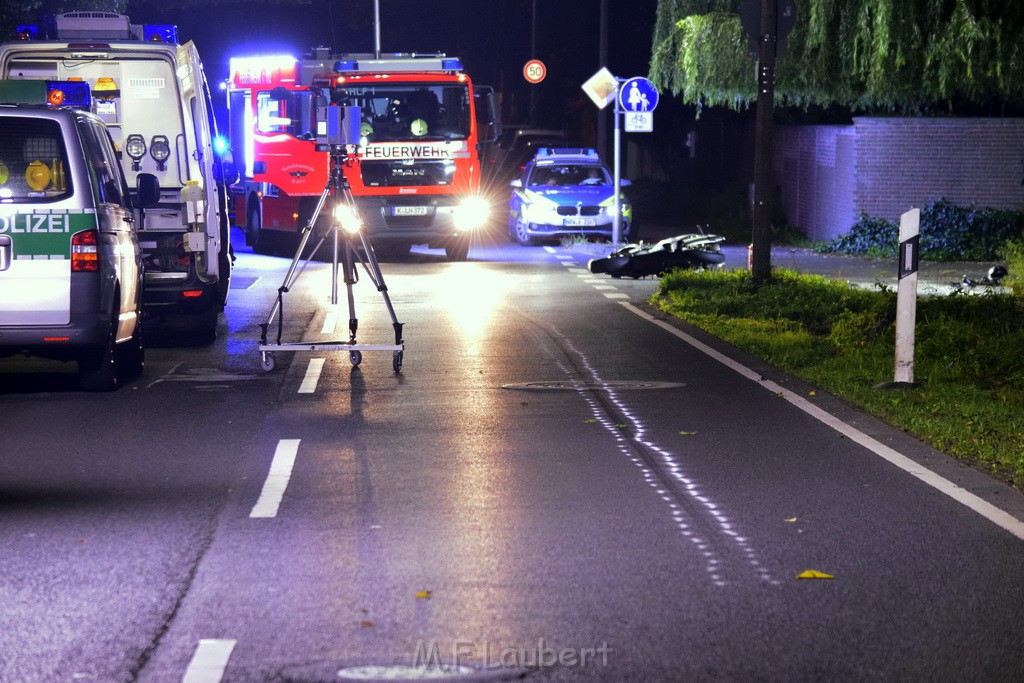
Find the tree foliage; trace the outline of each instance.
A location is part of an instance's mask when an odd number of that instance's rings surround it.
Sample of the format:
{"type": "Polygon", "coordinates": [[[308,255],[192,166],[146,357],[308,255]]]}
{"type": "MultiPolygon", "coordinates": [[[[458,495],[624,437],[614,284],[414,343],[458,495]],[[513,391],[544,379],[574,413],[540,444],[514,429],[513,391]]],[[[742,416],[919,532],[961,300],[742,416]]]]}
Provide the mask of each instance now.
{"type": "MultiPolygon", "coordinates": [[[[787,52],[777,60],[776,99],[779,105],[838,105],[858,111],[908,113],[966,110],[1005,104],[1024,105],[1024,43],[1018,38],[1024,30],[1024,3],[1014,0],[797,0],[797,23],[787,38],[787,52]]],[[[738,19],[741,0],[658,0],[650,74],[654,83],[690,104],[743,108],[756,100],[754,58],[747,54],[747,37],[738,19]]]]}

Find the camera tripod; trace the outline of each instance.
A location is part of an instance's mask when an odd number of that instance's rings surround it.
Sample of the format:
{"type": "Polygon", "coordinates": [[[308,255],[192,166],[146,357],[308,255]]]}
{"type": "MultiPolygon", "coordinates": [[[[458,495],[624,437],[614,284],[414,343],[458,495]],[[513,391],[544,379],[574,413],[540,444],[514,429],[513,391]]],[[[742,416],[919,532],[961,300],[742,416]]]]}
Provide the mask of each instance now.
{"type": "Polygon", "coordinates": [[[348,351],[351,364],[358,367],[362,360],[362,351],[393,351],[393,368],[396,373],[401,371],[404,353],[403,324],[398,321],[372,245],[362,230],[347,231],[337,215],[339,207],[353,218],[357,218],[356,206],[348,183],[344,176],[346,153],[344,145],[331,145],[329,179],[307,224],[303,227],[299,244],[266,322],[262,324],[259,348],[262,370],[269,372],[275,368],[275,352],[348,351]],[[339,265],[342,279],[346,286],[349,317],[349,340],[320,342],[282,342],[284,307],[284,296],[296,282],[311,258],[331,236],[332,263],[331,278],[331,304],[338,305],[339,265]],[[394,329],[395,343],[371,345],[357,343],[358,320],[356,316],[353,287],[359,280],[357,262],[362,265],[363,269],[383,298],[394,329]],[[307,257],[302,257],[312,237],[319,217],[330,201],[332,224],[319,238],[307,257]],[[274,343],[268,342],[268,329],[277,318],[277,335],[274,343]]]}

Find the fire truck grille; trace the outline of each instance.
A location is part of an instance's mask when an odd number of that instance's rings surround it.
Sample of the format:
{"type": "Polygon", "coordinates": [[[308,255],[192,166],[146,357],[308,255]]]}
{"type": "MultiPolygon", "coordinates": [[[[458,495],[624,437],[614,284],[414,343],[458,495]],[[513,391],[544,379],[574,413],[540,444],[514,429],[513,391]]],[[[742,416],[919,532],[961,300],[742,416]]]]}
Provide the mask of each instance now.
{"type": "Polygon", "coordinates": [[[365,186],[372,187],[428,186],[446,186],[452,183],[454,172],[454,165],[441,161],[418,161],[413,163],[397,162],[365,162],[361,164],[362,181],[365,186]]]}

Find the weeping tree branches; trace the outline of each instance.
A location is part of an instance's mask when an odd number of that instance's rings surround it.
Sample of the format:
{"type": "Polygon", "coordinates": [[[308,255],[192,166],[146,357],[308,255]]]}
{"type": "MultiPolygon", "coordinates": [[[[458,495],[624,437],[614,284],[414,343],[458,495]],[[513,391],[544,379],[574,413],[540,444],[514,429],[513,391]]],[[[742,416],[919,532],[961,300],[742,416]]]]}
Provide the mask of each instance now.
{"type": "MultiPolygon", "coordinates": [[[[1024,43],[1017,38],[1024,29],[1024,3],[1005,0],[797,0],[798,20],[787,40],[788,52],[777,61],[776,102],[781,105],[838,105],[860,111],[903,113],[926,113],[1003,104],[1024,105],[1024,43]]],[[[747,55],[747,39],[737,14],[742,0],[660,0],[656,17],[650,75],[654,83],[692,105],[743,108],[755,101],[754,58],[747,55]]]]}

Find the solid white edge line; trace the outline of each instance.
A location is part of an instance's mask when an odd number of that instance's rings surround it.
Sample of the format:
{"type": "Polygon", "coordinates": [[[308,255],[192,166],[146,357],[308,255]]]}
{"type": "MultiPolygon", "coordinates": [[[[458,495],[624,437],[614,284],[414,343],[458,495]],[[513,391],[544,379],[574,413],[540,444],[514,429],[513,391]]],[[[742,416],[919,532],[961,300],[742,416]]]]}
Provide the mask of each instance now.
{"type": "Polygon", "coordinates": [[[326,358],[311,358],[305,374],[297,392],[301,394],[315,392],[326,358]]]}
{"type": "Polygon", "coordinates": [[[250,514],[250,518],[272,518],[276,516],[285,491],[289,482],[300,439],[282,439],[278,443],[267,478],[260,495],[250,514]]]}
{"type": "Polygon", "coordinates": [[[201,639],[183,676],[182,683],[218,683],[222,678],[226,669],[228,661],[237,642],[236,640],[201,639]]]}
{"type": "Polygon", "coordinates": [[[798,408],[923,482],[964,505],[1020,539],[1024,541],[1024,522],[976,495],[966,490],[837,418],[799,395],[769,380],[762,379],[760,374],[717,351],[675,327],[654,317],[630,303],[622,302],[622,306],[639,317],[660,327],[748,379],[781,396],[798,408]]]}

